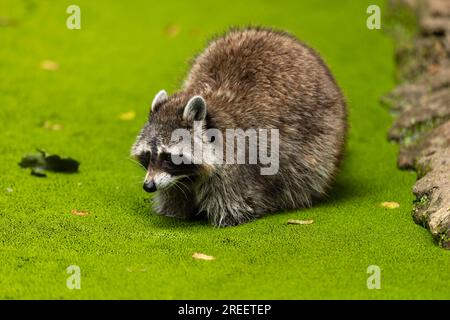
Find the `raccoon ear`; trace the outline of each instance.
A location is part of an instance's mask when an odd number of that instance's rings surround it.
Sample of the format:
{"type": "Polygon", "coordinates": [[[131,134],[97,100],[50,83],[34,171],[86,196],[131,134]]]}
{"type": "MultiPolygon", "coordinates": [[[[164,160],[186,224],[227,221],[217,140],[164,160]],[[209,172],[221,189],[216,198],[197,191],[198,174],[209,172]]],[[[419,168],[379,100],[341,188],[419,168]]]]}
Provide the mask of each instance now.
{"type": "Polygon", "coordinates": [[[201,121],[205,119],[206,118],[207,108],[205,100],[200,96],[198,95],[191,98],[186,105],[184,109],[183,115],[183,119],[187,121],[201,121]]]}
{"type": "Polygon", "coordinates": [[[161,102],[163,102],[168,99],[168,96],[166,91],[164,90],[160,90],[155,96],[151,105],[151,110],[153,110],[155,106],[156,105],[161,102]]]}

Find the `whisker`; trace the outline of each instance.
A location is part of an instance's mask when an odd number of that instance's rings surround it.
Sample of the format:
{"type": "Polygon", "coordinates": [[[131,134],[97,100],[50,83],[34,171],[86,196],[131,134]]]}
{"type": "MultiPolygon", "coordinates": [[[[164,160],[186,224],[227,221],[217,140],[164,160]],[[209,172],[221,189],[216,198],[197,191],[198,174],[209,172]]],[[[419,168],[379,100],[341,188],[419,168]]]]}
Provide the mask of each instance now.
{"type": "Polygon", "coordinates": [[[188,200],[188,196],[187,195],[180,185],[179,186],[179,181],[177,180],[170,185],[170,186],[174,186],[178,188],[184,195],[186,199],[187,200],[188,200]]]}
{"type": "Polygon", "coordinates": [[[147,170],[140,162],[132,158],[128,157],[125,159],[127,159],[133,163],[146,170],[147,170]]]}
{"type": "Polygon", "coordinates": [[[186,194],[177,183],[175,183],[170,186],[172,187],[177,187],[184,195],[184,196],[186,199],[187,201],[187,196],[186,194]]]}
{"type": "Polygon", "coordinates": [[[180,180],[178,180],[177,183],[178,183],[185,187],[187,191],[189,188],[185,183],[184,183],[180,180]]]}

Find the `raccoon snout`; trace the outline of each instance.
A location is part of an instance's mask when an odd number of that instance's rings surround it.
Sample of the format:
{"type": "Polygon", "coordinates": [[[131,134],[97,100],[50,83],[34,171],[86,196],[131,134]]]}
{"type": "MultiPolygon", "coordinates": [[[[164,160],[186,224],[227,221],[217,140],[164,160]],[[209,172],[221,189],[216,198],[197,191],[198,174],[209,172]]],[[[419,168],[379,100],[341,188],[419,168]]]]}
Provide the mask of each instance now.
{"type": "Polygon", "coordinates": [[[149,179],[151,180],[146,180],[143,185],[143,189],[147,192],[151,193],[156,191],[157,189],[155,182],[153,179],[149,179]]]}

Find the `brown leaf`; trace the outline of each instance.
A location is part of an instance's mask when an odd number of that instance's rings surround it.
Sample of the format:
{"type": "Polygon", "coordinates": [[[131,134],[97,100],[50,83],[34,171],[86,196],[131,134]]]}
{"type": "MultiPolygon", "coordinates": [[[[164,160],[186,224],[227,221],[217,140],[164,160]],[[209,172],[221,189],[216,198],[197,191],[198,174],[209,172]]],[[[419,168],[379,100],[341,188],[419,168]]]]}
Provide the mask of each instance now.
{"type": "Polygon", "coordinates": [[[308,225],[314,223],[314,220],[300,220],[290,219],[286,222],[289,224],[304,225],[308,225]]]}
{"type": "Polygon", "coordinates": [[[119,119],[122,120],[126,121],[133,120],[136,116],[136,115],[135,111],[127,111],[129,112],[120,113],[118,116],[119,119]]]}
{"type": "Polygon", "coordinates": [[[181,29],[179,25],[175,24],[171,24],[167,26],[166,27],[164,31],[165,35],[169,37],[170,38],[174,38],[179,34],[181,29]]]}
{"type": "Polygon", "coordinates": [[[59,64],[57,62],[50,60],[45,60],[41,62],[41,69],[49,71],[55,71],[59,69],[59,64]]]}
{"type": "Polygon", "coordinates": [[[390,209],[395,209],[400,207],[399,203],[395,202],[382,202],[381,205],[382,207],[390,209]]]}
{"type": "Polygon", "coordinates": [[[17,21],[4,16],[0,16],[0,27],[6,27],[13,26],[17,25],[17,21]]]}
{"type": "Polygon", "coordinates": [[[72,209],[74,210],[71,210],[71,214],[73,215],[80,216],[85,216],[89,215],[89,212],[85,211],[81,211],[76,209],[72,209]]]}
{"type": "Polygon", "coordinates": [[[194,253],[192,256],[192,258],[200,260],[213,260],[216,258],[212,256],[211,256],[201,253],[194,253]]]}
{"type": "Polygon", "coordinates": [[[53,121],[45,120],[42,127],[45,129],[53,131],[58,131],[62,130],[62,126],[63,127],[61,124],[52,122],[53,121]]]}
{"type": "Polygon", "coordinates": [[[128,268],[127,266],[126,271],[131,273],[134,272],[147,272],[147,269],[145,268],[129,267],[128,268]]]}

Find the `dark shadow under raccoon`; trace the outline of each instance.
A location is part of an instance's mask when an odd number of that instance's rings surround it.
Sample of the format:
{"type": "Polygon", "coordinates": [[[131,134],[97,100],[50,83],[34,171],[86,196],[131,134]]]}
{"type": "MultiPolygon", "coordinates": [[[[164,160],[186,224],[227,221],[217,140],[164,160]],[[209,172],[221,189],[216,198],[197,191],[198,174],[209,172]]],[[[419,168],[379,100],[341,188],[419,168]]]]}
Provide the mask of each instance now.
{"type": "MultiPolygon", "coordinates": [[[[332,184],[341,161],[345,143],[346,127],[346,110],[344,98],[328,68],[318,54],[289,34],[262,28],[234,29],[211,42],[196,58],[181,90],[170,96],[163,90],[155,96],[149,119],[140,133],[132,149],[132,155],[137,158],[147,171],[144,187],[148,192],[158,191],[155,198],[155,211],[162,215],[187,218],[204,213],[212,224],[220,226],[235,225],[246,222],[269,213],[306,207],[312,205],[312,200],[322,197],[332,184]],[[171,136],[175,129],[184,128],[193,132],[195,120],[201,122],[203,130],[214,128],[224,133],[226,129],[239,129],[262,128],[279,130],[279,157],[278,172],[273,175],[260,175],[260,164],[174,164],[172,158],[173,152],[171,136]]],[[[202,143],[210,143],[206,137],[202,143]]]]}

